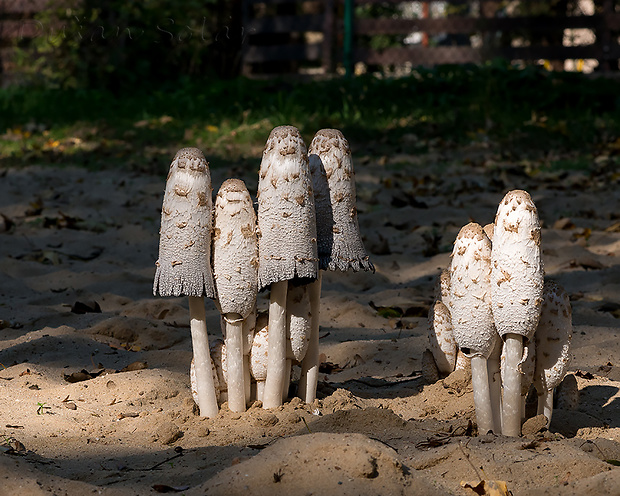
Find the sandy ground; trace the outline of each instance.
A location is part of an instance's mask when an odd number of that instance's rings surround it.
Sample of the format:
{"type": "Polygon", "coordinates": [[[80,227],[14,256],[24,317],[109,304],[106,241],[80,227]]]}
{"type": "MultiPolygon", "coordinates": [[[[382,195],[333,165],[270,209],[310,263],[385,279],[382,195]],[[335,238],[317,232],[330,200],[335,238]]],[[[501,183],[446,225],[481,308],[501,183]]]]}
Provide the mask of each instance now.
{"type": "MultiPolygon", "coordinates": [[[[376,273],[326,273],[323,278],[320,350],[324,364],[320,377],[319,399],[309,406],[294,398],[280,408],[266,411],[256,404],[242,414],[230,413],[225,404],[216,419],[199,418],[189,390],[190,339],[187,300],[154,298],[151,293],[165,178],[120,171],[93,172],[69,168],[36,167],[0,170],[0,494],[137,495],[176,491],[181,494],[328,494],[475,494],[464,482],[484,493],[479,483],[497,481],[503,481],[514,495],[620,494],[620,226],[618,173],[601,162],[588,174],[552,172],[529,173],[486,150],[467,150],[448,156],[437,153],[420,156],[356,156],[359,221],[376,273]],[[473,396],[468,378],[459,372],[430,385],[421,376],[421,356],[427,345],[427,316],[437,275],[448,264],[451,247],[460,227],[471,220],[484,224],[492,222],[497,206],[507,189],[526,188],[536,202],[542,222],[546,274],[567,288],[573,307],[573,361],[570,369],[580,389],[577,409],[556,408],[549,432],[531,424],[522,438],[475,434],[473,396]],[[380,307],[392,307],[394,317],[381,317],[380,307]]],[[[218,314],[211,300],[207,304],[208,327],[213,338],[221,335],[218,314]]],[[[214,190],[232,173],[212,167],[214,190]]],[[[244,177],[251,192],[256,192],[256,169],[244,177]]],[[[259,307],[266,309],[268,295],[260,294],[259,307]]]]}

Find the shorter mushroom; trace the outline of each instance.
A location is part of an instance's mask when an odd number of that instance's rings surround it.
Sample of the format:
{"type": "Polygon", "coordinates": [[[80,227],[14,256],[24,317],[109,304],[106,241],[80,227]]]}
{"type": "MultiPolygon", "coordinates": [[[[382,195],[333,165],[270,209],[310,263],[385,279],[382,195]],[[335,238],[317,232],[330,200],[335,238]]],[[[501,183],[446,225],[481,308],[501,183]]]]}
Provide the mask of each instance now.
{"type": "Polygon", "coordinates": [[[227,179],[222,185],[217,195],[215,206],[213,248],[213,269],[218,298],[218,305],[224,321],[224,334],[226,342],[228,369],[228,404],[231,411],[238,412],[246,411],[246,382],[244,362],[244,322],[253,311],[256,305],[257,287],[258,248],[256,230],[256,218],[251,198],[243,181],[236,179],[227,179]]]}
{"type": "Polygon", "coordinates": [[[264,395],[265,382],[267,375],[269,342],[268,313],[263,313],[258,315],[256,322],[256,327],[253,341],[249,356],[249,363],[251,375],[256,380],[256,399],[262,402],[264,395]]]}
{"type": "Polygon", "coordinates": [[[479,432],[486,433],[490,431],[499,432],[500,426],[498,415],[499,409],[493,407],[491,395],[487,360],[497,345],[499,338],[496,332],[491,311],[490,291],[491,261],[491,243],[480,225],[471,223],[461,229],[455,242],[452,256],[450,282],[450,309],[454,338],[460,349],[465,355],[471,357],[472,383],[479,432]]]}
{"type": "Polygon", "coordinates": [[[310,289],[313,285],[303,284],[296,285],[294,282],[289,282],[287,294],[287,329],[288,333],[287,348],[287,379],[284,385],[283,396],[287,398],[290,382],[291,368],[293,363],[301,363],[309,347],[311,331],[311,314],[310,289]]]}
{"type": "Polygon", "coordinates": [[[457,345],[453,333],[453,329],[451,315],[445,304],[441,301],[436,301],[429,312],[428,329],[428,334],[431,352],[438,370],[439,375],[445,377],[455,370],[457,351],[457,345]]]}
{"type": "Polygon", "coordinates": [[[549,427],[553,411],[553,397],[554,389],[561,383],[565,376],[571,360],[572,314],[569,297],[562,287],[554,281],[547,281],[544,286],[544,298],[540,320],[535,336],[537,355],[534,377],[534,384],[538,394],[538,414],[544,414],[547,418],[549,427]]]}

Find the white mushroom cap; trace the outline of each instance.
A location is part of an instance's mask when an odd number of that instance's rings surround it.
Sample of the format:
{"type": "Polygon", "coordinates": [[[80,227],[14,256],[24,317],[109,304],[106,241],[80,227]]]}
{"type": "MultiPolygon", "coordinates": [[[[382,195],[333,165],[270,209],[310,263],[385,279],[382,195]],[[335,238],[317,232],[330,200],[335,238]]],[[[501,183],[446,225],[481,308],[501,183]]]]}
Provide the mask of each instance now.
{"type": "Polygon", "coordinates": [[[453,335],[453,331],[450,313],[444,302],[436,301],[429,313],[429,324],[428,328],[429,334],[430,349],[438,369],[442,375],[449,375],[455,368],[457,352],[457,345],[453,335]]]}
{"type": "Polygon", "coordinates": [[[492,243],[493,242],[493,238],[495,225],[492,223],[488,224],[486,224],[483,228],[484,231],[487,236],[491,242],[492,243]]]}
{"type": "Polygon", "coordinates": [[[258,381],[265,381],[267,374],[268,352],[268,315],[264,313],[258,316],[256,323],[256,330],[251,350],[250,351],[250,370],[252,377],[258,381]]]}
{"type": "Polygon", "coordinates": [[[540,237],[540,227],[537,210],[529,194],[521,190],[514,190],[506,194],[501,202],[496,214],[492,254],[492,310],[498,332],[502,337],[508,333],[518,334],[528,339],[532,337],[538,323],[542,301],[544,272],[541,258],[540,237]]]}
{"type": "Polygon", "coordinates": [[[488,358],[493,348],[497,336],[491,311],[491,295],[490,286],[491,264],[491,244],[480,225],[473,223],[469,223],[461,229],[455,242],[452,254],[450,284],[450,309],[454,337],[461,351],[468,356],[480,356],[488,358]]]}
{"type": "Polygon", "coordinates": [[[449,310],[450,288],[450,277],[451,271],[450,267],[442,270],[436,284],[435,289],[435,298],[443,302],[449,310]]]}
{"type": "Polygon", "coordinates": [[[345,271],[351,268],[355,271],[362,269],[374,272],[374,266],[370,261],[363,244],[358,224],[356,202],[356,193],[351,152],[348,142],[340,131],[335,129],[323,129],[317,132],[309,148],[309,158],[317,207],[317,226],[319,249],[320,268],[324,269],[345,271]],[[327,181],[328,193],[325,192],[325,177],[327,181]]]}
{"type": "Polygon", "coordinates": [[[221,314],[235,313],[245,318],[251,313],[255,305],[258,288],[258,248],[256,230],[256,217],[250,195],[243,181],[236,179],[228,179],[222,185],[216,197],[213,236],[213,271],[221,314]]]}
{"type": "Polygon", "coordinates": [[[300,278],[313,279],[317,277],[318,267],[315,209],[306,147],[298,130],[292,126],[280,126],[272,130],[264,150],[259,173],[258,196],[259,262],[259,285],[261,289],[275,282],[300,278]]]}
{"type": "Polygon", "coordinates": [[[311,314],[310,305],[309,288],[307,284],[296,285],[289,283],[286,306],[287,316],[287,326],[289,330],[289,338],[287,341],[287,359],[289,359],[301,362],[306,354],[310,342],[311,326],[311,314]]]}
{"type": "Polygon", "coordinates": [[[458,349],[456,359],[455,370],[462,370],[466,372],[471,377],[471,357],[464,355],[462,351],[458,349]]]}
{"type": "Polygon", "coordinates": [[[212,217],[212,191],[209,167],[203,154],[198,148],[183,148],[177,152],[172,162],[167,180],[162,209],[160,234],[159,255],[153,288],[154,296],[158,293],[162,296],[206,296],[213,299],[215,292],[210,264],[212,217]]]}
{"type": "Polygon", "coordinates": [[[552,390],[560,384],[566,373],[571,360],[571,355],[570,351],[572,334],[572,311],[568,295],[560,285],[553,281],[547,281],[544,286],[544,298],[540,320],[535,335],[537,350],[536,369],[534,377],[535,387],[539,393],[552,390]]]}

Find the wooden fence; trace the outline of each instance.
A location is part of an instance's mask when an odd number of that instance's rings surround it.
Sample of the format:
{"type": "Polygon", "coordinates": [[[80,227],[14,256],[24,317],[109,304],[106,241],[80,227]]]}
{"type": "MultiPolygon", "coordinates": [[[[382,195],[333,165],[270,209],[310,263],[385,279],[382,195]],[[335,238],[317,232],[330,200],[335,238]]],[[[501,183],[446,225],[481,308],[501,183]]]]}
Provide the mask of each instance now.
{"type": "Polygon", "coordinates": [[[595,14],[568,15],[567,11],[553,15],[528,16],[524,15],[508,15],[500,9],[502,2],[495,0],[474,2],[463,0],[449,0],[440,3],[466,10],[477,5],[475,16],[468,13],[443,17],[402,18],[397,12],[402,12],[405,5],[421,4],[423,13],[431,11],[428,7],[441,2],[404,2],[400,0],[327,0],[295,3],[297,11],[290,9],[286,15],[280,13],[283,6],[290,4],[290,0],[244,0],[244,26],[248,27],[244,53],[244,72],[249,75],[261,73],[266,69],[264,63],[269,62],[268,71],[279,73],[310,66],[319,67],[326,73],[333,72],[337,66],[350,70],[357,63],[373,66],[407,65],[411,67],[453,63],[480,63],[497,57],[528,62],[544,59],[555,62],[554,68],[562,68],[565,60],[592,59],[598,61],[598,69],[604,71],[617,70],[620,51],[618,36],[620,29],[620,14],[615,12],[616,0],[599,0],[595,14]],[[590,30],[596,36],[593,43],[572,46],[564,41],[565,30],[585,30],[590,30]],[[401,41],[413,33],[420,33],[422,42],[408,44],[401,41]],[[302,43],[307,32],[323,32],[323,38],[313,37],[313,43],[302,43]],[[301,14],[300,10],[305,3],[316,11],[313,15],[301,14]],[[380,7],[392,13],[381,16],[372,13],[372,7],[380,7]],[[382,48],[373,47],[373,41],[379,39],[389,45],[382,48]],[[347,23],[347,9],[352,13],[351,23],[347,23]],[[475,35],[478,41],[476,46],[471,42],[475,35]],[[291,35],[298,41],[290,43],[291,35]]]}
{"type": "Polygon", "coordinates": [[[11,79],[11,75],[14,65],[14,61],[15,45],[23,40],[29,39],[40,34],[40,28],[33,19],[35,14],[44,8],[48,0],[0,0],[0,75],[1,81],[4,85],[11,79]]]}
{"type": "MultiPolygon", "coordinates": [[[[453,0],[418,2],[395,0],[239,0],[241,5],[244,42],[241,49],[243,74],[254,76],[290,73],[325,74],[351,72],[355,64],[381,68],[396,66],[414,67],[450,63],[479,63],[498,57],[526,62],[546,60],[555,62],[554,68],[561,69],[565,60],[591,59],[597,61],[599,71],[618,70],[620,21],[620,13],[616,12],[616,0],[595,0],[596,8],[593,14],[574,15],[566,10],[567,0],[559,0],[564,11],[542,16],[530,16],[501,10],[504,3],[497,0],[453,0]],[[591,43],[572,46],[564,41],[566,30],[590,30],[591,43]],[[454,10],[433,16],[432,11],[440,2],[454,10]],[[415,5],[422,12],[404,14],[415,5]],[[418,36],[412,43],[412,35],[418,36]]],[[[29,38],[40,35],[40,28],[33,19],[35,13],[46,7],[47,0],[0,0],[0,76],[5,84],[12,72],[14,46],[29,38]]]]}

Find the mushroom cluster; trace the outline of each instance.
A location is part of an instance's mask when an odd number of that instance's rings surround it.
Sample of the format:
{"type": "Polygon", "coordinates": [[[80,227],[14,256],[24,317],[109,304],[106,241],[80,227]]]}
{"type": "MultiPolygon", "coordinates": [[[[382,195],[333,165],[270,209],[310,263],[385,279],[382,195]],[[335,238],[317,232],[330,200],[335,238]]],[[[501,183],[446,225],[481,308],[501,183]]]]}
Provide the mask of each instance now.
{"type": "Polygon", "coordinates": [[[570,362],[570,347],[572,327],[570,302],[564,290],[554,281],[544,281],[539,220],[537,210],[529,194],[521,189],[507,192],[499,205],[494,223],[483,227],[474,223],[464,226],[458,234],[451,257],[450,267],[441,274],[435,303],[429,316],[429,335],[430,347],[424,358],[427,368],[430,360],[438,376],[446,376],[458,367],[458,356],[462,355],[470,359],[474,400],[479,433],[491,431],[509,436],[519,436],[525,415],[525,399],[532,383],[539,394],[538,413],[546,416],[549,426],[553,407],[553,392],[565,376],[570,362]]]}
{"type": "Polygon", "coordinates": [[[307,403],[315,400],[318,374],[318,338],[319,330],[320,270],[374,270],[362,243],[358,225],[351,153],[348,143],[340,131],[329,129],[319,131],[312,142],[310,156],[299,131],[293,125],[273,128],[266,144],[260,165],[256,213],[246,185],[240,179],[228,179],[222,184],[213,207],[209,165],[198,148],[184,148],[177,153],[170,167],[162,206],[159,253],[153,289],[154,296],[188,296],[193,354],[190,375],[192,393],[202,416],[214,417],[223,401],[227,401],[230,410],[241,413],[254,398],[260,400],[265,408],[279,407],[288,395],[293,363],[301,367],[299,394],[307,403]],[[204,304],[204,296],[213,299],[221,315],[223,340],[215,340],[209,347],[204,304]],[[269,309],[266,315],[257,316],[257,292],[269,288],[269,309]]]}

